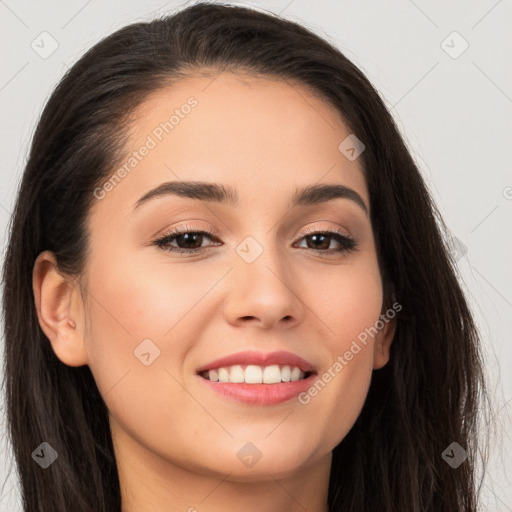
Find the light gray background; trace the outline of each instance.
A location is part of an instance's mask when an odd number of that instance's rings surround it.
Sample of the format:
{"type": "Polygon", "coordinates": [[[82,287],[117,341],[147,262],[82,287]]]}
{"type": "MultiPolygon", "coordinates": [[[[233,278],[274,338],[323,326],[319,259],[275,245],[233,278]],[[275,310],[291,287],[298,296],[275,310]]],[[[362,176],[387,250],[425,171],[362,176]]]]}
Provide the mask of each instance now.
{"type": "MultiPolygon", "coordinates": [[[[369,78],[381,93],[399,125],[432,190],[439,207],[462,253],[458,265],[482,334],[491,390],[495,401],[495,426],[503,434],[493,445],[493,455],[484,487],[483,511],[512,511],[512,441],[508,432],[511,428],[512,368],[512,268],[510,264],[512,251],[511,215],[512,211],[511,136],[512,132],[511,1],[387,1],[344,1],[268,0],[236,3],[267,9],[306,26],[339,47],[369,78]],[[470,46],[459,56],[465,41],[470,46]]],[[[34,128],[46,99],[64,72],[93,44],[124,25],[186,6],[191,2],[70,0],[57,2],[0,0],[1,73],[0,77],[1,141],[0,242],[5,252],[6,231],[34,128]],[[50,49],[50,40],[40,41],[44,30],[59,43],[56,51],[44,60],[31,48],[33,42],[50,49]]],[[[21,510],[16,479],[7,475],[11,462],[5,431],[4,404],[2,396],[0,422],[0,511],[16,512],[21,510]]]]}

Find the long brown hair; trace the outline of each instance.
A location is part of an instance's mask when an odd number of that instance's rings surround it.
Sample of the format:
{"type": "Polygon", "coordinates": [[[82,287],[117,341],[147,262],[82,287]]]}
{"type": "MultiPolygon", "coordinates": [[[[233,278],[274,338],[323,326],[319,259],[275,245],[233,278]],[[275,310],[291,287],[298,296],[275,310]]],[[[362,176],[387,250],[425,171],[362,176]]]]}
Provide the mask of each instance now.
{"type": "Polygon", "coordinates": [[[298,24],[248,8],[216,3],[199,3],[161,19],[129,25],[97,43],[65,74],[46,104],[35,132],[13,215],[4,267],[5,383],[9,431],[21,484],[25,512],[120,512],[121,504],[119,482],[106,407],[88,367],[69,367],[60,362],[37,322],[32,286],[32,267],[40,251],[53,250],[61,271],[79,277],[87,262],[89,242],[86,223],[96,188],[108,178],[122,154],[130,113],[153,91],[168,86],[188,74],[208,69],[243,69],[256,74],[302,84],[337,109],[354,135],[367,147],[361,157],[371,202],[372,221],[386,297],[390,301],[392,282],[396,299],[402,306],[388,365],[374,373],[364,408],[350,432],[333,451],[328,500],[331,512],[477,512],[476,466],[478,452],[477,411],[486,390],[478,334],[447,245],[446,230],[419,171],[384,103],[366,77],[337,49],[298,24]],[[45,440],[59,453],[58,461],[42,472],[32,459],[32,451],[45,440]],[[467,452],[467,460],[453,469],[441,454],[454,441],[467,452]]]}

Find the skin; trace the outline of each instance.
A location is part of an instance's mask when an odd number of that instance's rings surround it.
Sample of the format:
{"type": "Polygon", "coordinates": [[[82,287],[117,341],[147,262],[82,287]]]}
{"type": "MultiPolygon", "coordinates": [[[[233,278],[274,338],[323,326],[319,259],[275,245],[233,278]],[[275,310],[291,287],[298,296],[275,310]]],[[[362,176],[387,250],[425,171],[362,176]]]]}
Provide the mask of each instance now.
{"type": "Polygon", "coordinates": [[[370,211],[368,192],[359,160],[349,161],[337,148],[350,133],[335,109],[297,84],[224,72],[212,81],[211,77],[196,75],[149,96],[135,114],[127,154],[139,148],[156,127],[193,95],[199,104],[115,187],[93,205],[88,218],[92,251],[79,287],[78,281],[57,271],[55,257],[49,250],[40,254],[34,266],[33,283],[39,322],[60,361],[71,366],[89,365],[108,407],[121,484],[124,512],[143,510],[162,511],[326,511],[331,452],[350,430],[362,409],[373,372],[387,363],[395,326],[391,320],[306,406],[295,398],[272,406],[241,404],[210,391],[199,379],[195,369],[211,360],[244,350],[288,350],[311,362],[321,376],[366,328],[374,325],[384,311],[382,282],[369,215],[355,202],[345,198],[291,209],[287,206],[295,188],[318,183],[347,185],[359,194],[370,211]],[[134,203],[149,190],[166,181],[210,181],[237,188],[239,206],[171,196],[150,200],[132,213],[134,203]],[[152,243],[172,227],[187,226],[193,231],[215,229],[221,245],[206,237],[202,239],[203,252],[192,256],[167,252],[152,243]],[[317,231],[338,229],[356,239],[358,251],[326,254],[327,249],[340,247],[332,237],[316,253],[304,231],[317,231]],[[147,367],[134,356],[134,350],[147,337],[160,349],[160,355],[147,367]],[[234,250],[249,235],[264,249],[250,265],[234,250]],[[242,463],[236,453],[249,441],[263,454],[251,468],[242,463]]]}

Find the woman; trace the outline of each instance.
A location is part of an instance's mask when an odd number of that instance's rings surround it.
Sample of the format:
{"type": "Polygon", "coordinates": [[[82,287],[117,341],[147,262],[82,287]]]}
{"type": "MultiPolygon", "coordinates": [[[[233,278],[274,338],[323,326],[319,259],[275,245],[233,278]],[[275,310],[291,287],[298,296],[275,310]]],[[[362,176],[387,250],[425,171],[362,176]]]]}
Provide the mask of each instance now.
{"type": "Polygon", "coordinates": [[[444,228],[422,178],[381,98],[361,72],[334,47],[295,23],[241,7],[201,3],[163,19],[127,26],[97,44],[70,69],[47,102],[35,134],[16,205],[3,273],[8,420],[26,511],[36,511],[296,511],[476,511],[477,400],[485,389],[477,332],[443,237],[444,228]]]}

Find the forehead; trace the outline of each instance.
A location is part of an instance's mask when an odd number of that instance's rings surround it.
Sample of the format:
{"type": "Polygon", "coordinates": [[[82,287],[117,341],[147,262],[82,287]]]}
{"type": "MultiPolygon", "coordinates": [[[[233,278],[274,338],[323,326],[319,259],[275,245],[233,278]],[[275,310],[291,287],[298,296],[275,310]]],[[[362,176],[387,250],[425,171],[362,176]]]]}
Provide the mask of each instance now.
{"type": "Polygon", "coordinates": [[[152,93],[133,113],[129,140],[125,147],[125,158],[116,168],[125,167],[122,180],[108,195],[108,202],[117,201],[120,209],[127,213],[137,199],[146,191],[162,182],[184,180],[208,181],[227,184],[237,189],[241,204],[262,202],[265,197],[287,201],[296,188],[316,183],[343,184],[355,189],[368,202],[364,177],[358,161],[349,161],[337,147],[351,133],[334,107],[295,82],[225,72],[207,75],[192,75],[170,86],[152,93]]]}

